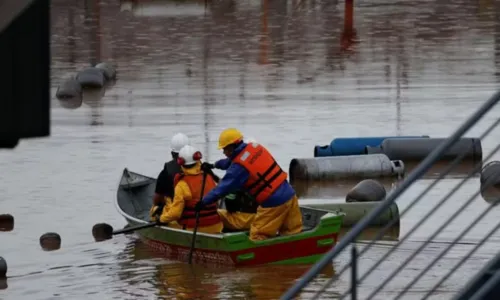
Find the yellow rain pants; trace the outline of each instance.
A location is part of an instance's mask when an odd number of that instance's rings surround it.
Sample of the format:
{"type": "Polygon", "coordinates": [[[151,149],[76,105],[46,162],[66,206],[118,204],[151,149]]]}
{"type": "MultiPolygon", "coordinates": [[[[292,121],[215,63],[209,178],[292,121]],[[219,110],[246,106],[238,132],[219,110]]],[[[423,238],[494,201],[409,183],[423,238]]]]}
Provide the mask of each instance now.
{"type": "Polygon", "coordinates": [[[250,228],[250,239],[254,241],[263,240],[274,237],[279,233],[281,235],[289,235],[299,233],[302,231],[302,217],[297,198],[295,195],[289,201],[277,207],[264,208],[260,206],[257,208],[257,212],[250,228]]]}
{"type": "Polygon", "coordinates": [[[254,219],[256,214],[250,213],[239,212],[235,212],[231,213],[224,209],[218,209],[218,213],[225,228],[233,230],[238,230],[245,231],[249,230],[254,219]]]}

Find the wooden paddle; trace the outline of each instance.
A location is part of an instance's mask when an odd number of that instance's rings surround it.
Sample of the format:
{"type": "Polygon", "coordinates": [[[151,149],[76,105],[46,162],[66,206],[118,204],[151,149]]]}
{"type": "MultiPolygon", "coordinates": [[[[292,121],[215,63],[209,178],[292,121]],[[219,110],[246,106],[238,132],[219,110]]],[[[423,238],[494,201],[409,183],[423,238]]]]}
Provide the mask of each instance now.
{"type": "Polygon", "coordinates": [[[115,235],[124,234],[129,233],[134,231],[148,228],[163,224],[161,224],[154,222],[148,222],[150,223],[143,224],[114,231],[112,226],[106,223],[98,223],[93,226],[92,231],[93,236],[96,241],[102,241],[110,239],[115,235]]]}
{"type": "MultiPolygon", "coordinates": [[[[195,216],[195,226],[193,230],[193,234],[191,246],[188,258],[188,263],[191,264],[192,264],[192,255],[194,250],[196,238],[197,231],[199,223],[199,211],[196,211],[195,216]]],[[[205,185],[207,176],[207,173],[205,172],[204,171],[203,175],[201,191],[200,200],[198,201],[202,201],[204,194],[205,185]]]]}

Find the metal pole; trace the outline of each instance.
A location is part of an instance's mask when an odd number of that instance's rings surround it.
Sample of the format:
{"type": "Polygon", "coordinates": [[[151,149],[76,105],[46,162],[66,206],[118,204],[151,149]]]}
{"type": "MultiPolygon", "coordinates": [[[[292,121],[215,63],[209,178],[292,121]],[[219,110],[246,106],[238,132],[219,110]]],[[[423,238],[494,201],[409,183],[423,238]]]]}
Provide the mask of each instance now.
{"type": "Polygon", "coordinates": [[[358,256],[357,249],[355,245],[353,245],[351,251],[351,300],[357,300],[357,262],[358,256]]]}

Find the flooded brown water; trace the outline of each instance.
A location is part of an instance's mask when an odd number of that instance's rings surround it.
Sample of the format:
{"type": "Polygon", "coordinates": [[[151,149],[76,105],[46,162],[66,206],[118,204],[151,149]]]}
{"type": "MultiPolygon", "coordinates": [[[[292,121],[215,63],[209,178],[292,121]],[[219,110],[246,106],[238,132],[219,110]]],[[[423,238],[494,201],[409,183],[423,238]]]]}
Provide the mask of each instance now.
{"type": "MultiPolygon", "coordinates": [[[[104,221],[118,228],[124,225],[113,204],[120,173],[124,167],[155,177],[169,157],[169,138],[178,131],[188,134],[209,161],[214,161],[223,155],[215,148],[218,135],[223,128],[234,126],[268,147],[285,169],[295,157],[312,157],[315,144],[327,144],[336,136],[423,135],[446,137],[497,89],[500,73],[500,9],[491,1],[371,1],[355,2],[356,44],[342,43],[344,1],[217,0],[205,10],[203,2],[143,1],[157,4],[152,8],[137,7],[141,1],[100,1],[53,0],[52,5],[52,80],[53,94],[64,76],[100,60],[117,64],[119,80],[101,97],[87,93],[80,108],[66,109],[53,97],[51,138],[24,141],[13,151],[0,151],[0,211],[16,216],[15,231],[0,234],[0,253],[9,263],[8,289],[0,290],[0,299],[276,299],[305,271],[306,267],[264,267],[248,269],[213,269],[166,260],[151,252],[131,236],[118,236],[109,242],[93,243],[91,225],[104,221]],[[51,230],[62,235],[62,248],[54,252],[43,252],[38,245],[38,236],[51,230]]],[[[360,285],[360,297],[365,296],[415,249],[478,188],[479,180],[473,178],[380,267],[360,285]]],[[[436,255],[488,205],[478,197],[457,221],[450,224],[376,299],[389,299],[393,297],[436,255]]],[[[456,263],[491,228],[497,224],[500,212],[494,208],[432,272],[415,285],[404,299],[420,299],[447,270],[446,265],[456,263]]],[[[432,297],[445,300],[458,291],[481,266],[499,250],[500,235],[496,234],[464,267],[460,269],[432,297]]],[[[418,205],[401,220],[401,237],[406,234],[459,179],[450,178],[443,181],[418,205]]],[[[307,290],[308,295],[350,259],[346,253],[334,261],[307,290]]],[[[361,273],[383,254],[391,242],[376,246],[360,259],[361,273]]],[[[406,192],[398,203],[402,211],[431,180],[422,180],[406,192]]],[[[499,114],[498,106],[467,135],[478,136],[499,114]]],[[[347,273],[329,289],[329,296],[343,294],[350,285],[347,273]]],[[[500,132],[496,129],[482,144],[485,155],[499,142],[500,132]]],[[[344,201],[343,192],[318,201],[344,201]]]]}

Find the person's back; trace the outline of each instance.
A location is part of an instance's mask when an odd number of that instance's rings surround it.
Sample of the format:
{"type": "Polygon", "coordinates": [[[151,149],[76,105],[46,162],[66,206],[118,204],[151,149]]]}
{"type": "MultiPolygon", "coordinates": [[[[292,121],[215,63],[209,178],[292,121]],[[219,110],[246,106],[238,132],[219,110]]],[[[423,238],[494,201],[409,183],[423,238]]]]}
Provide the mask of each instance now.
{"type": "MultiPolygon", "coordinates": [[[[215,188],[216,184],[213,178],[204,174],[201,170],[201,152],[197,151],[194,147],[188,145],[181,149],[178,160],[183,172],[176,176],[174,183],[174,196],[171,205],[165,207],[160,218],[160,223],[167,223],[171,226],[176,227],[180,226],[182,229],[191,230],[196,226],[196,208],[202,197],[215,188]]],[[[198,231],[208,233],[222,233],[223,225],[217,211],[217,203],[211,205],[205,206],[199,213],[198,231]]]]}
{"type": "Polygon", "coordinates": [[[171,204],[174,194],[174,177],[181,172],[181,169],[177,162],[178,154],[182,147],[189,144],[189,138],[185,135],[181,133],[178,133],[172,137],[171,144],[171,152],[172,160],[164,164],[162,171],[158,175],[155,189],[155,193],[153,197],[153,204],[150,212],[151,220],[155,222],[157,217],[161,214],[165,206],[169,206],[171,204]]]}

